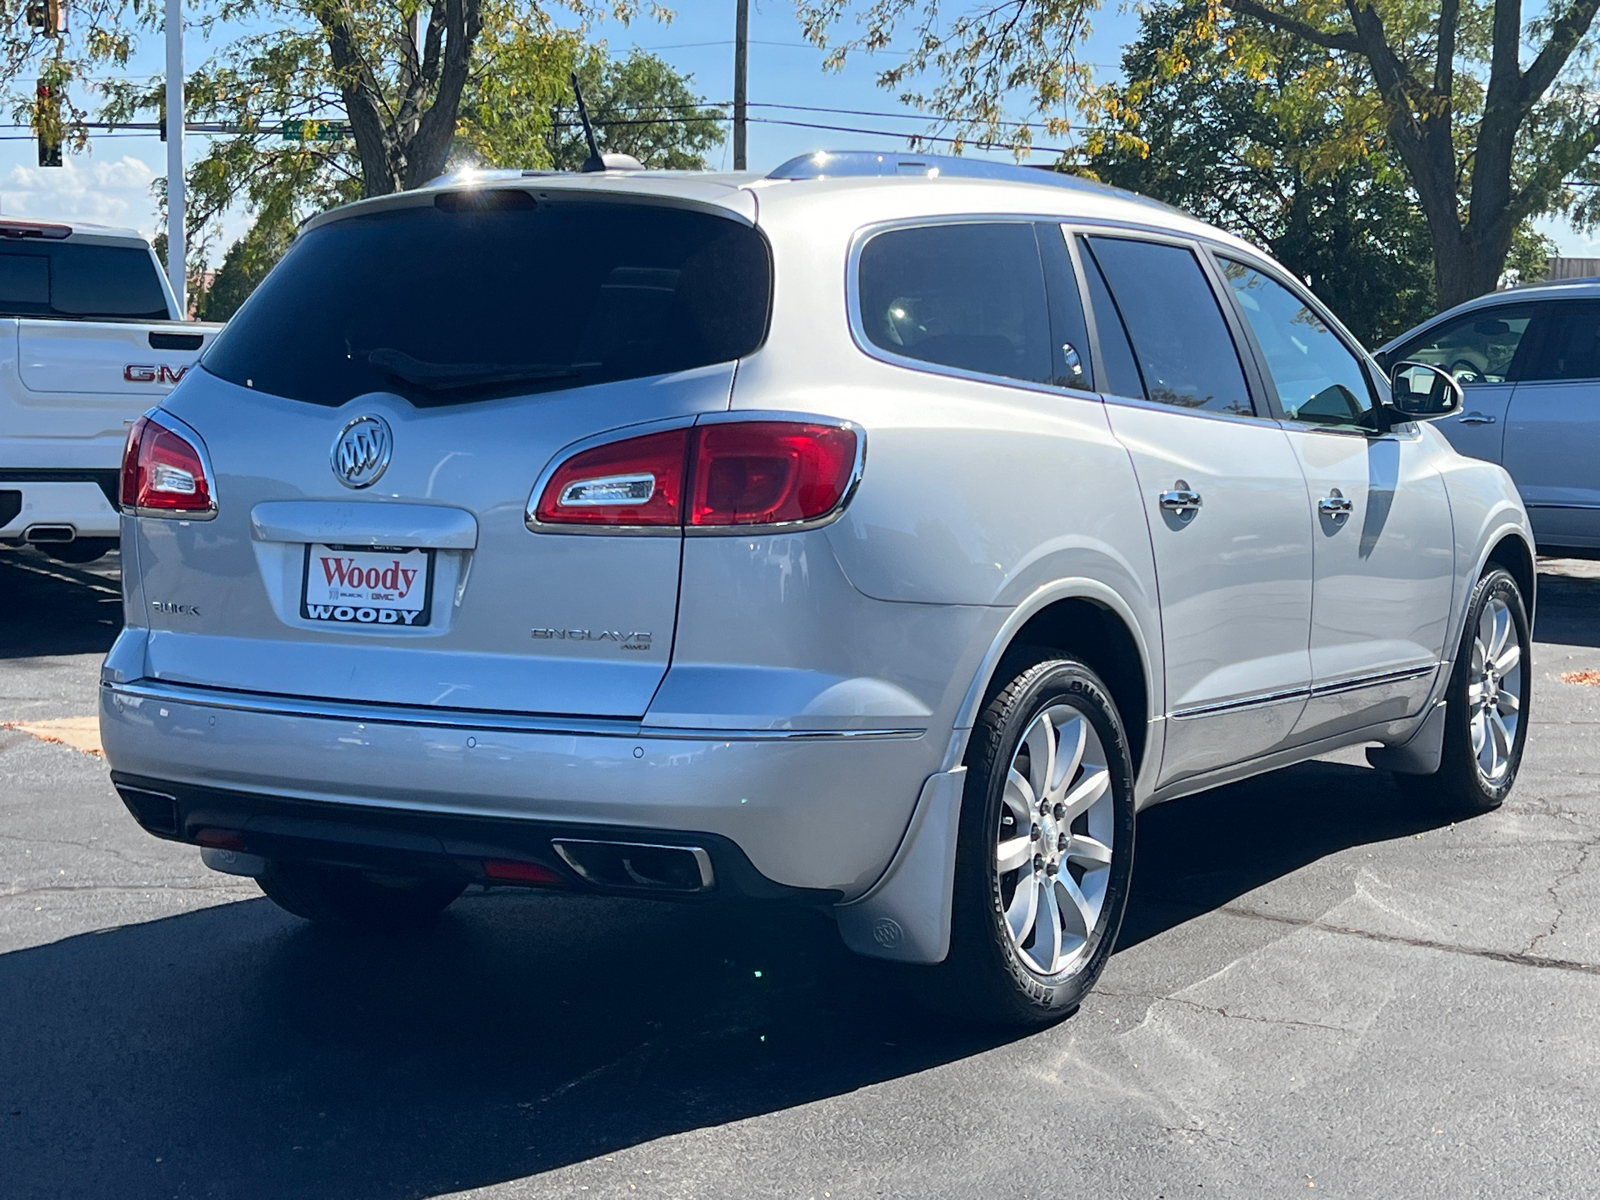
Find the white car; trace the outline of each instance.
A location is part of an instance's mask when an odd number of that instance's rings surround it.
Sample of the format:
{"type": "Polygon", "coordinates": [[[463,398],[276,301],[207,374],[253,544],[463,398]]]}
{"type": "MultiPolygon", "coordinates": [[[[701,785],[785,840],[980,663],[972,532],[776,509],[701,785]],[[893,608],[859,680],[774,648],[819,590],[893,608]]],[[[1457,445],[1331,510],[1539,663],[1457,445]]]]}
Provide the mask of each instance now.
{"type": "Polygon", "coordinates": [[[101,724],[114,784],[149,832],[199,846],[212,867],[251,876],[290,913],[354,929],[424,921],[474,883],[688,899],[780,898],[826,909],[853,950],[922,967],[907,985],[995,1021],[1038,1023],[1070,1013],[1108,960],[1129,894],[1138,809],[1348,746],[1374,744],[1373,760],[1461,811],[1493,808],[1513,786],[1526,733],[1534,562],[1528,519],[1503,470],[1459,455],[1419,416],[1448,414],[1461,394],[1442,372],[1407,367],[1424,385],[1394,398],[1364,351],[1296,281],[1254,247],[1170,209],[1062,175],[948,159],[851,153],[805,156],[764,177],[612,171],[573,176],[506,171],[361,203],[318,216],[170,398],[131,432],[123,480],[126,627],[103,666],[101,724]]]}
{"type": "Polygon", "coordinates": [[[121,453],[129,425],[187,374],[218,326],[180,321],[175,299],[147,240],[134,231],[79,223],[44,222],[0,217],[0,544],[34,544],[57,559],[78,563],[91,561],[115,546],[120,524],[116,491],[121,453]]]}

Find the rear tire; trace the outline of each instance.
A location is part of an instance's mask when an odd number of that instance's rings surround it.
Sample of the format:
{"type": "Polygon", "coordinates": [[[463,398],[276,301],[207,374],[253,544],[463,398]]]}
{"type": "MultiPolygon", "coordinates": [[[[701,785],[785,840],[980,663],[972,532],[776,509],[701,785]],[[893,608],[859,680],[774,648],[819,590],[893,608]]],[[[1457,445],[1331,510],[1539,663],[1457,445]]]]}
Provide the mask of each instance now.
{"type": "Polygon", "coordinates": [[[96,561],[118,546],[118,540],[111,538],[78,538],[72,541],[61,543],[39,543],[36,547],[55,560],[66,564],[81,565],[96,561]]]}
{"type": "Polygon", "coordinates": [[[1125,911],[1132,874],[1135,824],[1131,763],[1124,726],[1103,682],[1084,664],[1051,651],[1014,665],[1015,673],[986,706],[971,735],[957,853],[950,954],[934,971],[940,986],[934,1002],[954,1015],[993,1024],[1038,1028],[1073,1014],[1110,958],[1125,911]]]}
{"type": "Polygon", "coordinates": [[[434,919],[465,890],[465,883],[438,877],[397,877],[317,864],[274,861],[257,882],[268,898],[291,914],[325,926],[350,931],[396,931],[419,928],[434,919]]]}
{"type": "Polygon", "coordinates": [[[1403,790],[1444,814],[1477,815],[1499,808],[1514,785],[1526,741],[1531,683],[1531,639],[1523,598],[1514,577],[1501,568],[1492,568],[1483,575],[1474,589],[1446,697],[1445,732],[1439,770],[1430,775],[1396,775],[1403,790]]]}

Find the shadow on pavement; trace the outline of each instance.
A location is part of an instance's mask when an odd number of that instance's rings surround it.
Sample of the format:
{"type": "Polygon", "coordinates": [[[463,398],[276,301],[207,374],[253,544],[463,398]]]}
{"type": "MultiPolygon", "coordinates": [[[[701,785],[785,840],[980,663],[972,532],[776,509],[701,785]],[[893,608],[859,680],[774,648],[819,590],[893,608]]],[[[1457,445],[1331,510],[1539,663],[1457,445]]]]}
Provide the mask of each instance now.
{"type": "Polygon", "coordinates": [[[1133,889],[1117,947],[1120,952],[1186,921],[1222,907],[1246,893],[1330,855],[1357,846],[1401,838],[1449,823],[1449,818],[1430,813],[1401,793],[1386,772],[1337,762],[1315,761],[1164,804],[1141,813],[1137,835],[1133,889]]]}
{"type": "Polygon", "coordinates": [[[1600,647],[1600,623],[1595,618],[1600,609],[1600,563],[1540,560],[1534,634],[1535,641],[1573,646],[1600,647]]]}
{"type": "MultiPolygon", "coordinates": [[[[508,893],[466,896],[420,941],[346,941],[299,924],[260,899],[72,938],[0,957],[0,1174],[7,1197],[191,1195],[330,1199],[419,1197],[523,1177],[668,1135],[807,1103],[972,1055],[1007,1041],[1010,1035],[956,1028],[923,1014],[895,974],[845,952],[827,919],[803,910],[694,908],[508,893]]],[[[1122,945],[1132,945],[1331,852],[1422,829],[1379,773],[1321,762],[1149,811],[1141,822],[1138,875],[1122,945]]]]}
{"type": "Polygon", "coordinates": [[[122,628],[118,551],[114,551],[87,567],[57,563],[34,549],[3,548],[0,557],[0,659],[106,653],[122,628]]]}

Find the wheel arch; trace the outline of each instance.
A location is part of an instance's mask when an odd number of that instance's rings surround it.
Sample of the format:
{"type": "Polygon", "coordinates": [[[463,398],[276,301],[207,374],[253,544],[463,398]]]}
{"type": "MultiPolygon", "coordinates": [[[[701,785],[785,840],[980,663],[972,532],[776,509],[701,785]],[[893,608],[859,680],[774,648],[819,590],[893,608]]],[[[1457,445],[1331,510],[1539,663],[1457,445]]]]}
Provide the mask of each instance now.
{"type": "Polygon", "coordinates": [[[1478,578],[1491,565],[1497,565],[1508,571],[1517,582],[1524,596],[1530,627],[1533,622],[1537,581],[1535,551],[1520,531],[1506,531],[1493,541],[1478,571],[1478,578]]]}
{"type": "Polygon", "coordinates": [[[955,725],[956,734],[947,757],[947,770],[959,764],[964,756],[967,737],[981,710],[1008,677],[1004,668],[1021,655],[1040,648],[1070,652],[1104,680],[1125,727],[1136,779],[1150,749],[1150,732],[1156,697],[1156,664],[1150,645],[1129,605],[1113,590],[1093,580],[1065,580],[1039,589],[1016,607],[993,641],[964,698],[955,725]]]}

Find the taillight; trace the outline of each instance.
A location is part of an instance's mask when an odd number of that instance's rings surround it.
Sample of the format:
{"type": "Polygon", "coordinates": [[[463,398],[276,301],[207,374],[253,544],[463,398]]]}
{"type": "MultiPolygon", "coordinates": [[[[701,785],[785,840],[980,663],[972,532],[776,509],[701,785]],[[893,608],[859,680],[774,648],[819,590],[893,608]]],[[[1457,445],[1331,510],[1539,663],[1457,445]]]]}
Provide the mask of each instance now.
{"type": "Polygon", "coordinates": [[[858,435],[847,427],[776,421],[707,424],[696,429],[691,488],[686,524],[696,527],[776,524],[814,519],[831,511],[844,496],[854,470],[858,435]]]}
{"type": "Polygon", "coordinates": [[[716,528],[789,524],[826,516],[845,498],[856,468],[859,435],[851,427],[794,421],[754,420],[716,423],[644,435],[581,451],[559,465],[541,492],[530,516],[540,525],[716,528]]]}
{"type": "Polygon", "coordinates": [[[122,506],[127,511],[159,515],[165,513],[192,515],[210,513],[214,509],[210,485],[199,449],[184,436],[147,416],[140,418],[130,430],[124,453],[120,481],[122,506]]]}
{"type": "Polygon", "coordinates": [[[680,524],[682,484],[690,429],[682,428],[628,439],[582,451],[561,464],[545,487],[533,515],[540,523],[627,526],[674,526],[680,524]]]}

